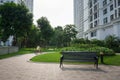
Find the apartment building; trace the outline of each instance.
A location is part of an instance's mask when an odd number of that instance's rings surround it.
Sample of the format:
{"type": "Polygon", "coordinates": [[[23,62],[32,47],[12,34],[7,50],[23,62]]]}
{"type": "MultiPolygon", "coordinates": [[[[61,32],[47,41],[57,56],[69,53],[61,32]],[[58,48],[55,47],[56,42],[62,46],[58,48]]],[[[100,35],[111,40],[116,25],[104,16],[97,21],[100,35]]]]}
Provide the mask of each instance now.
{"type": "MultiPolygon", "coordinates": [[[[83,34],[83,38],[94,39],[104,40],[106,36],[113,35],[118,36],[116,37],[120,37],[120,0],[85,0],[87,1],[83,0],[80,0],[83,3],[84,3],[82,7],[83,7],[81,11],[79,12],[83,12],[84,16],[82,19],[84,20],[80,21],[80,24],[81,22],[83,26],[82,27],[84,28],[82,34],[83,34]]],[[[82,26],[77,26],[77,23],[75,23],[76,27],[80,27],[82,26]]],[[[81,14],[76,14],[79,15],[81,14]]],[[[74,18],[75,21],[75,16],[74,18]]],[[[75,1],[77,1],[75,0],[73,0],[75,1]]],[[[77,0],[78,2],[79,0],[77,0]]],[[[75,15],[75,11],[74,14],[75,15]]]]}
{"type": "Polygon", "coordinates": [[[25,4],[31,13],[33,13],[33,0],[24,0],[25,4]]]}
{"type": "Polygon", "coordinates": [[[20,4],[21,2],[22,1],[24,2],[26,6],[29,10],[29,12],[33,13],[33,0],[4,0],[0,0],[0,4],[3,4],[7,2],[13,2],[17,4],[20,4]]]}
{"type": "Polygon", "coordinates": [[[77,36],[78,38],[82,38],[83,36],[83,27],[84,29],[83,24],[83,17],[84,19],[83,15],[84,11],[83,13],[83,1],[81,0],[74,0],[74,23],[76,27],[77,32],[78,32],[77,36]]]}

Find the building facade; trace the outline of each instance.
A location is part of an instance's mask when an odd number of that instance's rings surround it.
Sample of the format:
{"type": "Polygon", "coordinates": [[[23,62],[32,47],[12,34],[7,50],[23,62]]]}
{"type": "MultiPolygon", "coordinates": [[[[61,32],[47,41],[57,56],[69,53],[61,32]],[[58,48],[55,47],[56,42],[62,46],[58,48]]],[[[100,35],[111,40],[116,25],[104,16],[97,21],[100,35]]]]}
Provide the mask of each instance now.
{"type": "Polygon", "coordinates": [[[74,21],[76,28],[77,32],[78,32],[77,36],[78,38],[82,38],[83,36],[83,27],[84,29],[83,24],[83,12],[84,14],[83,9],[83,1],[81,0],[74,0],[74,21]]]}
{"type": "Polygon", "coordinates": [[[4,0],[0,0],[0,4],[3,4],[7,2],[13,2],[17,4],[20,4],[21,2],[22,1],[24,2],[26,6],[29,10],[30,13],[33,13],[33,0],[4,0]]]}
{"type": "Polygon", "coordinates": [[[24,0],[24,2],[26,6],[32,14],[33,12],[33,0],[24,0]]]}
{"type": "MultiPolygon", "coordinates": [[[[81,0],[79,1],[83,1],[84,5],[83,3],[83,10],[80,12],[83,12],[84,16],[82,19],[84,20],[79,22],[83,24],[82,28],[83,27],[84,28],[82,34],[83,32],[83,38],[94,39],[104,40],[106,36],[113,35],[117,36],[115,37],[120,37],[120,0],[86,0],[86,3],[85,0],[81,0]]],[[[82,26],[77,26],[75,22],[76,27],[80,27],[82,26]]],[[[74,19],[75,21],[75,16],[74,19]]],[[[73,0],[75,1],[77,0],[73,0]]],[[[78,15],[80,15],[79,13],[78,15]]]]}

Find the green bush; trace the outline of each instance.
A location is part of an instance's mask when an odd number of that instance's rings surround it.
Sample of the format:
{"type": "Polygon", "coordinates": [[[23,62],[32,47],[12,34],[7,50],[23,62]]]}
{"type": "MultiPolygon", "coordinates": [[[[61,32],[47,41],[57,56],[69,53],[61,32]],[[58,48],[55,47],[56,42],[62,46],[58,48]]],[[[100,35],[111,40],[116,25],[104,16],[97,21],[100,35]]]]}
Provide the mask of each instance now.
{"type": "Polygon", "coordinates": [[[76,47],[81,48],[86,48],[95,47],[97,45],[93,44],[73,44],[70,46],[74,47],[78,48],[76,47]]]}
{"type": "Polygon", "coordinates": [[[93,47],[89,49],[91,50],[89,51],[94,51],[99,53],[102,52],[105,54],[103,55],[108,55],[106,56],[111,55],[115,55],[115,52],[111,49],[104,47],[93,47]]]}
{"type": "Polygon", "coordinates": [[[84,48],[71,47],[65,47],[60,50],[62,51],[84,51],[84,48]]]}
{"type": "Polygon", "coordinates": [[[103,52],[105,56],[106,54],[107,56],[110,55],[115,55],[114,51],[111,49],[103,47],[101,47],[95,46],[97,47],[93,46],[95,47],[82,47],[84,48],[78,47],[65,47],[60,50],[63,51],[86,51],[97,52],[98,56],[100,52],[103,52]]]}
{"type": "Polygon", "coordinates": [[[116,53],[120,53],[120,47],[115,47],[113,48],[112,48],[116,53]]]}
{"type": "Polygon", "coordinates": [[[96,44],[98,46],[105,46],[104,43],[104,41],[102,40],[93,39],[89,42],[92,44],[96,44]]]}
{"type": "Polygon", "coordinates": [[[74,44],[79,44],[77,43],[84,44],[85,44],[85,39],[83,38],[79,39],[75,39],[71,42],[74,44]]]}

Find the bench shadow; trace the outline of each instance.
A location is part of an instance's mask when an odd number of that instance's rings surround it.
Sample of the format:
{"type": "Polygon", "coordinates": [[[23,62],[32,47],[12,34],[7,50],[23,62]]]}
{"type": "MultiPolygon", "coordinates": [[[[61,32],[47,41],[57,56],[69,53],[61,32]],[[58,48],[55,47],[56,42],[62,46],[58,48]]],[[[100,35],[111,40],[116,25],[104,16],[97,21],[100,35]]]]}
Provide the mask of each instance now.
{"type": "Polygon", "coordinates": [[[102,68],[95,69],[97,68],[75,68],[77,67],[73,68],[75,67],[69,68],[71,67],[67,68],[69,67],[62,67],[61,70],[64,71],[69,71],[67,70],[72,71],[91,71],[98,72],[102,72],[107,73],[107,71],[100,69],[102,68]]]}

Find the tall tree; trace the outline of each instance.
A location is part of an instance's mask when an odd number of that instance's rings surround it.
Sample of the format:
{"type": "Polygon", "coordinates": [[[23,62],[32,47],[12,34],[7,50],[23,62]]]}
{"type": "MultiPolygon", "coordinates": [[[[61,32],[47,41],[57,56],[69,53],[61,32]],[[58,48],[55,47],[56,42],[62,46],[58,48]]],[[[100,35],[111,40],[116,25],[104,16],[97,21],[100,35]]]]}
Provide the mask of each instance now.
{"type": "Polygon", "coordinates": [[[72,39],[73,41],[76,37],[77,31],[75,30],[75,26],[70,24],[71,25],[66,25],[64,29],[64,40],[65,46],[69,46],[71,41],[72,39]]]}
{"type": "Polygon", "coordinates": [[[30,30],[28,34],[28,36],[27,47],[35,47],[42,44],[40,42],[41,40],[41,36],[40,29],[34,25],[33,25],[30,30]]]}
{"type": "Polygon", "coordinates": [[[32,15],[26,7],[25,5],[20,4],[16,4],[12,2],[10,3],[5,3],[4,5],[0,5],[0,14],[2,18],[0,25],[2,30],[3,36],[2,34],[2,38],[5,42],[7,38],[11,35],[14,35],[12,36],[16,37],[17,41],[19,39],[21,42],[22,40],[20,39],[25,39],[23,38],[27,37],[27,35],[32,25],[32,15]]]}
{"type": "Polygon", "coordinates": [[[60,26],[56,26],[58,27],[54,28],[54,36],[52,37],[51,44],[57,47],[62,47],[63,45],[63,28],[60,26]]]}
{"type": "Polygon", "coordinates": [[[40,28],[42,38],[46,45],[48,45],[50,41],[52,36],[53,36],[53,30],[47,18],[45,17],[41,17],[41,18],[37,20],[38,27],[40,28]]]}

